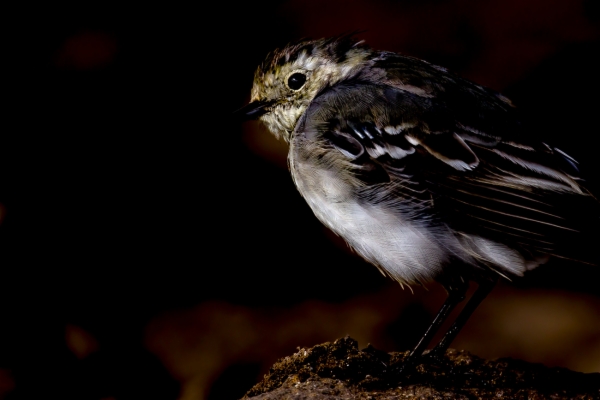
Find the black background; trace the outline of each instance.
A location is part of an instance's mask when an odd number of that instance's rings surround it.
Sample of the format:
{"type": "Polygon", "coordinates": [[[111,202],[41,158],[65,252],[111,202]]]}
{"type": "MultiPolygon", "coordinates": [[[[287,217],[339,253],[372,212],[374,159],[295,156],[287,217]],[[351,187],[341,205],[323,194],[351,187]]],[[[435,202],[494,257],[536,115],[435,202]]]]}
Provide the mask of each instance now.
{"type": "MultiPolygon", "coordinates": [[[[578,159],[592,183],[597,172],[599,92],[600,11],[595,2],[403,1],[225,3],[134,7],[121,5],[49,6],[10,13],[5,43],[4,122],[0,142],[0,291],[0,395],[10,399],[40,398],[89,399],[112,398],[239,398],[276,358],[292,353],[296,346],[308,346],[337,338],[327,336],[286,342],[277,336],[277,317],[300,304],[344,304],[354,297],[401,290],[352,254],[319,224],[298,194],[285,168],[285,154],[253,123],[242,126],[231,119],[231,112],[247,102],[255,67],[271,49],[302,37],[320,37],[355,30],[373,46],[425,58],[506,94],[540,129],[535,133],[578,159]],[[163,320],[161,329],[177,331],[181,324],[170,328],[168,316],[210,305],[261,314],[273,341],[289,343],[262,349],[263,356],[232,356],[208,373],[194,396],[180,387],[192,384],[148,344],[149,326],[163,320]],[[92,350],[78,357],[64,332],[80,328],[92,350]]],[[[600,303],[595,269],[553,262],[513,286],[579,292],[600,303]]],[[[415,343],[431,311],[418,303],[426,292],[398,312],[411,328],[390,324],[385,328],[388,351],[404,349],[415,343]]],[[[215,325],[201,325],[200,331],[210,333],[215,325]]],[[[437,301],[444,297],[438,289],[431,289],[437,301]]],[[[199,340],[214,340],[208,333],[199,340]]]]}

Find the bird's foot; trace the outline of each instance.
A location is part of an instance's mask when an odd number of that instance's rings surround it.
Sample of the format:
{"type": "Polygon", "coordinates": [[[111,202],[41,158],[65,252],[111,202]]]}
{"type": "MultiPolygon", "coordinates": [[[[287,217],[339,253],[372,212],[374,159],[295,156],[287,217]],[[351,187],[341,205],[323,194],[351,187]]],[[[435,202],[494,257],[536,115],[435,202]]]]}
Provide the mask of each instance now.
{"type": "Polygon", "coordinates": [[[445,358],[445,351],[441,352],[431,350],[433,351],[427,351],[423,354],[418,356],[411,354],[391,365],[387,371],[387,381],[394,385],[403,384],[414,383],[419,381],[421,376],[426,372],[436,371],[443,367],[445,358]]]}
{"type": "Polygon", "coordinates": [[[410,354],[390,365],[386,372],[386,380],[389,382],[394,384],[405,383],[415,371],[415,369],[420,363],[420,357],[414,355],[414,354],[410,354]]]}

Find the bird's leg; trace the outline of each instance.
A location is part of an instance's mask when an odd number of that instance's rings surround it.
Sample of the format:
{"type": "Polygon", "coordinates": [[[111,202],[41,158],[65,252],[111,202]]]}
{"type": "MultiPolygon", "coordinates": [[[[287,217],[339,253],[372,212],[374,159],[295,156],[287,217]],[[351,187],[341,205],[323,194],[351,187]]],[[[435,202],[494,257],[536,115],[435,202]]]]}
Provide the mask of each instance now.
{"type": "Polygon", "coordinates": [[[489,279],[478,281],[478,288],[455,320],[453,324],[445,334],[441,341],[428,353],[428,357],[435,358],[439,358],[444,355],[449,346],[475,310],[487,295],[491,292],[497,281],[497,279],[489,279]]]}
{"type": "Polygon", "coordinates": [[[460,280],[451,284],[444,285],[449,295],[425,333],[416,346],[402,364],[394,372],[401,374],[412,367],[428,345],[441,325],[448,317],[452,311],[458,304],[464,300],[466,292],[469,286],[467,281],[460,280]]]}

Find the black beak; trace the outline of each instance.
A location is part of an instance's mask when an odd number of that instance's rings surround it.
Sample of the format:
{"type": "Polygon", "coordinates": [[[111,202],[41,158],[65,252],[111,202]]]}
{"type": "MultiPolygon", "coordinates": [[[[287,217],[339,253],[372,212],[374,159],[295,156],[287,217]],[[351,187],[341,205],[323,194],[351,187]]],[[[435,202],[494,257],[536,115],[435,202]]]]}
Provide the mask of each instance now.
{"type": "Polygon", "coordinates": [[[273,101],[255,101],[237,110],[233,114],[234,118],[238,119],[240,121],[255,120],[265,114],[269,112],[268,108],[275,102],[273,101]]]}

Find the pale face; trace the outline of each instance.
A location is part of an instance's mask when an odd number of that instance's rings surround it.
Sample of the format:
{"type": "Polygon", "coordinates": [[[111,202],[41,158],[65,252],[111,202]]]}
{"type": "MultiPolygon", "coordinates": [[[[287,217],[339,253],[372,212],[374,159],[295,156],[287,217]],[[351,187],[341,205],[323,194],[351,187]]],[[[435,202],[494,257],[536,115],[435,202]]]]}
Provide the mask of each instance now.
{"type": "Polygon", "coordinates": [[[316,43],[314,48],[297,51],[294,47],[285,49],[276,55],[269,69],[265,71],[259,68],[255,76],[251,101],[274,101],[267,113],[260,118],[274,135],[288,141],[300,117],[306,110],[311,102],[322,89],[352,75],[358,68],[367,55],[365,51],[357,49],[353,49],[347,52],[343,62],[339,63],[332,60],[320,46],[316,43]]]}

